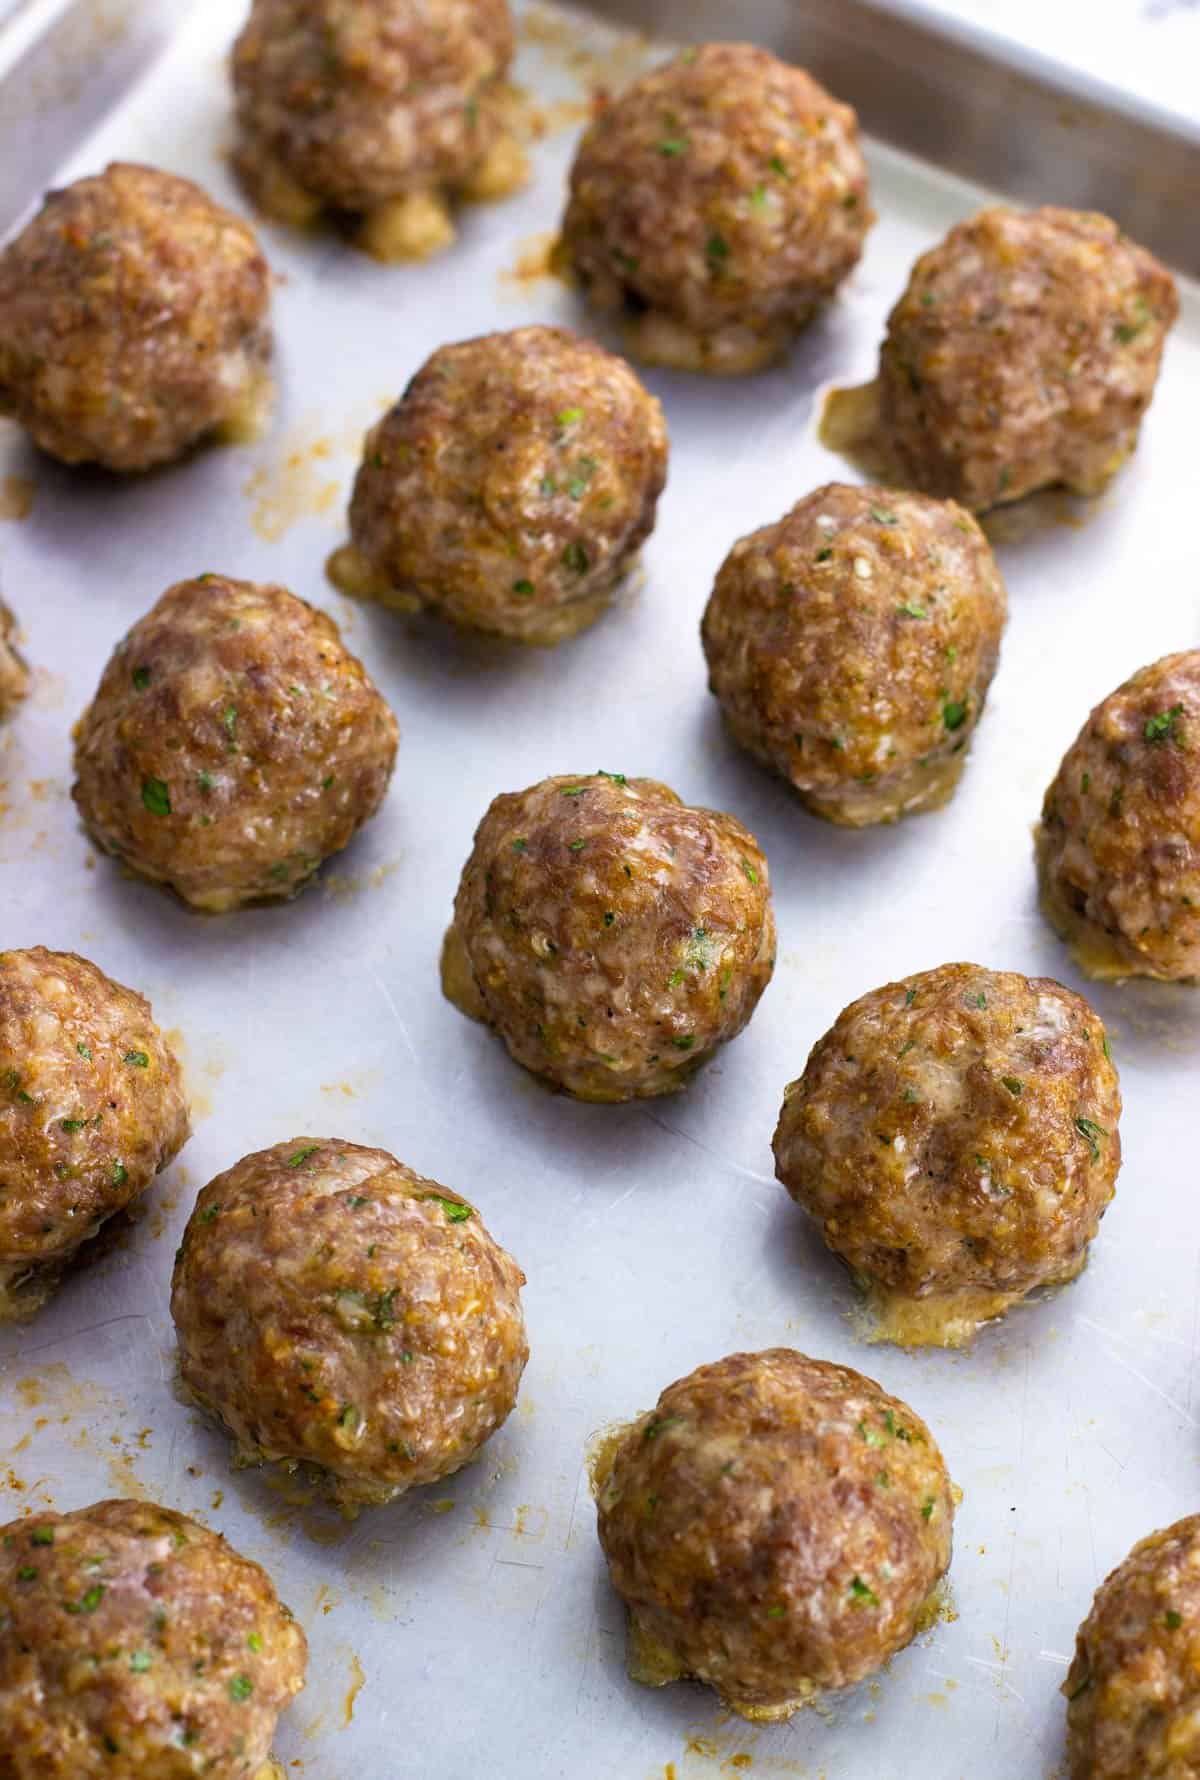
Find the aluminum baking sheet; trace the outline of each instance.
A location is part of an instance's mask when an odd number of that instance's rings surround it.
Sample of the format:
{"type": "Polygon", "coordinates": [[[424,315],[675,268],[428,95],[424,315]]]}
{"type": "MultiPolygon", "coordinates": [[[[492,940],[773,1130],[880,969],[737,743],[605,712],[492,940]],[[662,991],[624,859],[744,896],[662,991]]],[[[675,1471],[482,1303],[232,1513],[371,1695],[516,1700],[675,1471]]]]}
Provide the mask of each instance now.
{"type": "MultiPolygon", "coordinates": [[[[782,370],[730,384],[652,373],[674,435],[671,479],[638,581],[593,632],[553,653],[516,651],[344,602],[324,581],[364,429],[440,342],[531,320],[587,321],[542,269],[588,84],[628,79],[648,46],[541,7],[524,10],[520,77],[541,106],[535,182],[519,200],[469,213],[454,251],[424,268],[383,269],[330,241],[264,230],[277,272],[280,402],[269,438],[127,483],[60,471],[0,432],[0,581],[23,622],[38,689],[0,744],[3,944],[76,948],[149,995],[186,1059],[196,1134],[127,1237],[29,1327],[0,1341],[0,1426],[6,1515],[140,1491],[209,1521],[271,1570],[312,1641],[311,1682],[280,1731],[279,1751],[305,1779],[704,1780],[725,1773],[855,1780],[1000,1780],[1051,1774],[1062,1753],[1059,1681],[1095,1585],[1138,1536],[1198,1506],[1200,1230],[1194,1211],[1200,991],[1158,986],[1089,989],[1112,1032],[1126,1094],[1124,1173],[1088,1270],[1077,1284],[985,1333],[967,1355],[864,1347],[849,1324],[852,1289],[772,1179],[769,1142],[783,1087],[845,1002],[885,980],[957,957],[1080,980],[1035,911],[1029,835],[1043,789],[1091,704],[1144,661],[1200,640],[1194,420],[1200,380],[1200,304],[1189,289],[1137,460],[1090,506],[1055,496],[1006,515],[995,529],[1013,606],[1001,667],[962,787],[948,809],[865,834],[822,826],[725,741],[707,691],[696,626],[715,570],[732,540],[845,468],[815,441],[821,386],[869,376],[883,318],[913,258],[982,194],[880,147],[871,154],[879,219],[860,270],[782,370]],[[625,1679],[622,1614],[604,1579],[584,1474],[588,1437],[700,1362],[780,1342],[864,1368],[929,1418],[963,1492],[952,1578],[955,1611],[874,1681],[782,1727],[751,1728],[691,1685],[651,1692],[625,1679]],[[287,1482],[227,1468],[225,1441],[172,1395],[171,1255],[198,1186],[243,1153],[304,1131],[380,1145],[473,1198],[526,1269],[531,1358],[518,1410],[471,1470],[349,1526],[287,1482]],[[437,950],[474,825],[492,796],[559,770],[647,772],[748,822],[771,857],[780,929],[779,971],[748,1030],[683,1096],[636,1107],[588,1107],[547,1095],[439,995],[437,950]],[[295,905],[203,919],[92,856],[69,803],[69,730],[116,639],[171,580],[212,568],[284,582],[333,612],[395,706],[404,732],[393,792],[376,822],[295,905]]],[[[132,156],[193,175],[234,205],[223,56],[239,22],[241,0],[204,0],[132,93],[60,171],[62,179],[132,156]]]]}

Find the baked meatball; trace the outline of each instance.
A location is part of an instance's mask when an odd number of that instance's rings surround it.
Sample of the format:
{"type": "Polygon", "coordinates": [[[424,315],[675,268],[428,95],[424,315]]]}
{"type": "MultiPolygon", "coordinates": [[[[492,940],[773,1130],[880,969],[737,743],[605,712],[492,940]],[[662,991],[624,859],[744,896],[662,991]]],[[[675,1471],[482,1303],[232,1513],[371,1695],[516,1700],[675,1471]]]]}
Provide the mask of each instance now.
{"type": "Polygon", "coordinates": [[[790,782],[813,813],[847,825],[862,826],[936,806],[953,794],[993,676],[1006,617],[1006,594],[990,548],[977,523],[957,505],[890,489],[832,484],[810,494],[782,518],[735,543],[718,576],[701,625],[710,683],[731,733],[743,747],[790,782]]]}
{"type": "Polygon", "coordinates": [[[1069,1281],[1080,1273],[1119,1173],[1121,1098],[1103,1024],[1084,999],[1050,979],[953,963],[882,987],[852,1003],[813,1049],[801,1078],[788,1086],[773,1143],[777,1176],[866,1292],[875,1338],[911,1345],[962,1346],[984,1321],[1001,1315],[1035,1288],[1069,1281]]]}
{"type": "Polygon", "coordinates": [[[28,695],[30,688],[30,676],[28,668],[16,645],[17,623],[14,615],[4,601],[0,598],[0,722],[9,719],[16,708],[28,695]]]}
{"type": "Polygon", "coordinates": [[[425,257],[453,241],[450,199],[503,197],[524,183],[529,169],[508,124],[511,95],[503,80],[514,52],[513,25],[507,0],[253,0],[251,15],[233,50],[233,73],[240,138],[234,162],[259,206],[282,221],[304,224],[325,207],[361,216],[360,244],[382,260],[425,257]]]}
{"type": "Polygon", "coordinates": [[[113,471],[139,471],[176,459],[207,436],[246,437],[258,431],[270,398],[270,272],[252,229],[190,181],[146,166],[118,163],[47,197],[40,212],[0,254],[0,411],[18,421],[43,450],[67,464],[95,463],[113,471]]]}
{"type": "Polygon", "coordinates": [[[1043,909],[1052,926],[1070,943],[1074,957],[1083,969],[1098,979],[1140,976],[1172,981],[1200,978],[1200,648],[1170,655],[1139,671],[1093,710],[1047,792],[1035,843],[1043,909]]]}
{"type": "Polygon", "coordinates": [[[417,1174],[386,1152],[338,1140],[301,1137],[245,1157],[201,1191],[176,1258],[172,1297],[183,1383],[231,1431],[238,1465],[267,1462],[320,1467],[332,1498],[348,1509],[388,1502],[415,1486],[435,1482],[468,1464],[511,1412],[528,1354],[519,1296],[526,1276],[486,1230],[475,1208],[457,1194],[417,1174]]]}
{"type": "Polygon", "coordinates": [[[388,706],[330,618],[284,589],[211,574],[173,585],[119,643],[76,730],[74,800],[96,844],[144,877],[166,884],[195,908],[220,913],[257,900],[289,898],[377,812],[387,789],[398,745],[398,727],[388,706]]]}
{"type": "Polygon", "coordinates": [[[142,995],[119,984],[81,956],[36,948],[0,952],[0,1322],[27,1319],[45,1303],[81,1246],[107,1219],[140,1197],[186,1142],[190,1126],[179,1065],[142,995]]]}
{"type": "Polygon", "coordinates": [[[407,610],[423,604],[460,624],[534,643],[552,644],[574,635],[599,617],[654,524],[656,504],[666,479],[668,440],[662,409],[623,360],[563,329],[532,326],[441,348],[425,363],[394,408],[368,433],[350,507],[351,544],[331,560],[330,573],[343,590],[407,610]]]}
{"type": "Polygon", "coordinates": [[[878,1670],[934,1616],[934,1593],[951,1560],[954,1499],[944,1461],[929,1431],[909,1407],[857,1372],[783,1347],[705,1365],[665,1389],[655,1407],[602,1446],[594,1470],[599,1536],[614,1587],[629,1609],[629,1670],[632,1678],[654,1686],[689,1677],[711,1685],[730,1709],[751,1720],[784,1719],[823,1690],[847,1686],[878,1670]]]}
{"type": "Polygon", "coordinates": [[[873,217],[855,115],[804,72],[749,44],[708,44],[648,73],[601,111],[582,139],[572,169],[559,255],[599,311],[624,311],[626,339],[634,355],[648,362],[717,373],[751,372],[777,358],[856,264],[873,217]]]}
{"type": "Polygon", "coordinates": [[[1083,495],[1098,494],[1134,450],[1141,420],[1153,394],[1166,335],[1178,312],[1177,290],[1169,272],[1104,216],[1049,207],[1023,212],[997,206],[959,224],[915,265],[907,289],[892,311],[880,355],[878,386],[880,434],[907,484],[980,511],[1057,484],[1083,495]]]}
{"type": "Polygon", "coordinates": [[[207,1780],[267,1780],[279,1771],[268,1756],[278,1716],[304,1685],[307,1641],[263,1570],[195,1520],[145,1501],[117,1498],[69,1513],[39,1512],[0,1528],[0,1769],[8,1780],[180,1780],[203,1773],[207,1780]]]}
{"type": "Polygon", "coordinates": [[[494,1027],[514,1059],[552,1086],[584,1100],[613,1102],[676,1091],[747,1023],[774,969],[776,939],[766,859],[753,836],[730,815],[686,805],[659,781],[601,772],[549,778],[526,790],[495,798],[475,833],[473,850],[464,868],[442,957],[443,992],[466,1014],[494,1027]]]}

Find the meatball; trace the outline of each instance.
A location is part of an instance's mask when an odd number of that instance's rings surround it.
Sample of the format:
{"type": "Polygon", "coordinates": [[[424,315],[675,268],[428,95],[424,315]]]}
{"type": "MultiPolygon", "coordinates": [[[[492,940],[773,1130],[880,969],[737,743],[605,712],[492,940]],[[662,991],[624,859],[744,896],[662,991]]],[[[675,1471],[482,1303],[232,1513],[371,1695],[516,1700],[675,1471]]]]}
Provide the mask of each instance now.
{"type": "Polygon", "coordinates": [[[96,844],[144,877],[168,885],[190,905],[213,913],[255,901],[290,897],[377,812],[387,789],[399,741],[396,720],[359,661],[344,648],[335,622],[286,590],[210,574],[174,585],[119,643],[77,728],[73,797],[96,844]]]}
{"type": "Polygon", "coordinates": [[[503,197],[524,183],[529,168],[510,128],[511,93],[503,81],[515,48],[508,0],[253,0],[251,15],[234,48],[233,73],[240,138],[234,163],[258,204],[281,221],[310,222],[324,206],[361,217],[359,243],[383,261],[426,257],[454,239],[450,199],[503,197]]]}
{"type": "Polygon", "coordinates": [[[1035,1288],[1070,1281],[1081,1272],[1120,1169],[1120,1093],[1103,1024],[1084,999],[1052,980],[952,963],[882,987],[853,1002],[812,1050],[803,1075],[787,1087],[774,1142],[777,1176],[866,1292],[876,1338],[908,1345],[962,1346],[983,1322],[1001,1315],[1035,1288]]]}
{"type": "Polygon", "coordinates": [[[1036,846],[1043,909],[1049,922],[1071,945],[1076,961],[1097,979],[1140,976],[1172,981],[1200,978],[1200,648],[1170,655],[1139,671],[1093,710],[1046,794],[1036,846]]]}
{"type": "Polygon", "coordinates": [[[43,450],[67,464],[95,463],[113,471],[140,471],[178,458],[209,434],[244,437],[258,431],[270,396],[270,272],[252,229],[190,181],[149,167],[118,163],[47,197],[41,211],[0,254],[0,411],[18,421],[43,450]]]}
{"type": "Polygon", "coordinates": [[[718,373],[751,372],[777,358],[856,264],[873,217],[855,115],[804,72],[749,44],[709,44],[645,75],[601,112],[583,137],[572,168],[559,254],[599,311],[624,310],[629,349],[647,362],[718,373]]]}
{"type": "Polygon", "coordinates": [[[28,696],[30,685],[29,669],[16,645],[18,626],[14,615],[2,599],[0,599],[0,722],[11,717],[16,707],[28,696]]]}
{"type": "Polygon", "coordinates": [[[343,590],[407,610],[423,604],[460,624],[533,643],[552,644],[578,633],[600,616],[654,524],[657,499],[666,481],[668,440],[662,409],[623,360],[563,329],[533,326],[441,348],[426,362],[399,401],[367,437],[350,507],[351,545],[334,556],[329,571],[343,590]]]}
{"type": "Polygon", "coordinates": [[[814,813],[853,827],[886,821],[943,803],[955,789],[997,662],[1006,613],[1006,594],[990,548],[977,523],[956,505],[888,489],[833,484],[813,492],[785,516],[736,543],[720,570],[701,625],[711,684],[732,735],[747,750],[789,781],[814,813]]]}
{"type": "Polygon", "coordinates": [[[37,948],[0,952],[0,1322],[23,1320],[41,1308],[86,1240],[109,1218],[139,1198],[185,1143],[191,1131],[179,1065],[142,995],[113,981],[86,958],[37,948]]]}
{"type": "Polygon", "coordinates": [[[1049,207],[1023,212],[997,207],[954,226],[943,242],[918,259],[905,292],[891,313],[878,367],[879,432],[907,484],[980,511],[1057,484],[1083,495],[1098,494],[1134,450],[1141,420],[1153,394],[1166,335],[1178,312],[1177,290],[1169,272],[1104,216],[1049,207]]]}
{"type": "Polygon", "coordinates": [[[280,1714],[303,1686],[307,1661],[306,1639],[260,1566],[236,1553],[221,1536],[181,1514],[144,1501],[117,1498],[69,1513],[40,1512],[0,1528],[0,1768],[8,1780],[172,1780],[203,1773],[210,1780],[270,1780],[269,1746],[280,1714]]]}
{"type": "Polygon", "coordinates": [[[614,1587],[629,1609],[629,1670],[632,1678],[654,1686],[689,1677],[711,1685],[730,1709],[751,1720],[785,1719],[820,1691],[845,1687],[880,1669],[933,1617],[935,1591],[951,1560],[954,1497],[944,1461],[929,1431],[909,1407],[858,1372],[783,1347],[705,1365],[663,1390],[656,1407],[608,1440],[593,1467],[600,1539],[614,1587]]]}
{"type": "Polygon", "coordinates": [[[432,1483],[467,1465],[512,1411],[528,1354],[519,1296],[526,1276],[486,1230],[475,1208],[457,1194],[417,1174],[386,1152],[338,1140],[301,1137],[245,1157],[200,1192],[176,1259],[172,1296],[183,1383],[231,1431],[239,1464],[269,1462],[320,1467],[332,1498],[348,1509],[391,1501],[416,1485],[432,1483]]]}
{"type": "Polygon", "coordinates": [[[766,859],[753,836],[730,815],[686,805],[659,781],[601,772],[549,778],[526,790],[494,799],[478,828],[462,876],[442,957],[443,992],[465,1013],[494,1027],[516,1061],[552,1086],[584,1100],[614,1102],[674,1092],[746,1025],[774,970],[776,938],[766,859]]]}

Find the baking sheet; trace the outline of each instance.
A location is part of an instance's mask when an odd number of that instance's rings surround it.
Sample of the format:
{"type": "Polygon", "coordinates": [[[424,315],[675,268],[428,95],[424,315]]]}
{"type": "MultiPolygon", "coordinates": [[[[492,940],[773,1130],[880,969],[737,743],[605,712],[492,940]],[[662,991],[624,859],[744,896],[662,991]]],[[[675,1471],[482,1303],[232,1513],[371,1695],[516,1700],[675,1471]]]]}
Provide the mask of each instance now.
{"type": "MultiPolygon", "coordinates": [[[[1087,989],[1109,1025],[1126,1095],[1124,1172],[1089,1268],[1077,1284],[985,1333],[965,1356],[863,1347],[850,1326],[851,1286],[772,1178],[769,1143],[783,1088],[846,1001],[890,978],[958,957],[1082,982],[1035,911],[1029,832],[1043,789],[1090,706],[1142,662],[1200,640],[1194,510],[1200,304],[1190,288],[1136,461],[1095,504],[1049,496],[996,522],[1013,609],[998,678],[961,789],[948,809],[871,833],[829,829],[726,743],[706,688],[697,624],[715,570],[732,540],[846,468],[814,439],[821,386],[869,376],[883,319],[915,254],[980,202],[980,192],[878,147],[871,154],[878,222],[859,272],[781,370],[730,384],[652,372],[673,430],[672,474],[638,582],[593,632],[553,653],[521,652],[345,602],[324,581],[363,431],[438,343],[532,320],[588,321],[542,268],[588,84],[629,79],[646,46],[542,7],[524,7],[519,74],[542,108],[534,184],[517,201],[467,212],[457,248],[425,267],[383,269],[334,243],[263,229],[277,271],[280,401],[270,437],[129,483],[57,470],[0,425],[0,589],[21,615],[38,689],[0,745],[3,944],[75,948],[146,993],[183,1048],[196,1134],[126,1240],[22,1332],[0,1334],[0,1503],[4,1516],[142,1491],[215,1525],[271,1571],[311,1638],[310,1685],[281,1728],[278,1751],[305,1778],[704,1780],[723,1773],[856,1780],[999,1780],[1052,1774],[1062,1752],[1058,1683],[1095,1585],[1138,1536],[1197,1507],[1199,1228],[1193,1212],[1200,994],[1155,984],[1087,989]],[[593,1432],[653,1402],[664,1383],[722,1353],[784,1342],[865,1369],[931,1421],[963,1494],[951,1578],[955,1611],[875,1680],[781,1727],[744,1726],[695,1686],[644,1690],[623,1675],[623,1618],[600,1562],[583,1462],[593,1432]],[[225,1442],[172,1395],[170,1260],[197,1187],[244,1152],[306,1131],[381,1145],[472,1198],[524,1267],[532,1355],[517,1411],[473,1469],[348,1526],[285,1480],[228,1471],[225,1442]],[[663,777],[689,799],[731,809],[757,832],[773,865],[780,967],[748,1031],[680,1097],[626,1108],[584,1107],[546,1094],[438,994],[437,950],[475,823],[493,795],[555,772],[602,768],[663,777]],[[295,905],[206,920],[93,856],[69,805],[69,733],[115,640],[173,579],[211,569],[284,582],[334,613],[398,712],[403,743],[384,813],[295,905]]],[[[222,56],[241,19],[241,0],[206,0],[128,99],[60,172],[64,180],[125,155],[191,174],[235,206],[222,56]]]]}

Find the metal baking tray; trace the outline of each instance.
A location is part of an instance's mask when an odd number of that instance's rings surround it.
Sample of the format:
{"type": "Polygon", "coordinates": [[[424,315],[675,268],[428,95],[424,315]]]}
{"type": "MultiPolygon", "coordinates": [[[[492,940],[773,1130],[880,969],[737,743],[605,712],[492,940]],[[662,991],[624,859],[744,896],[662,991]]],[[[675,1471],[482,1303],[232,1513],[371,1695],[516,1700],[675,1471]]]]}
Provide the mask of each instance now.
{"type": "MultiPolygon", "coordinates": [[[[559,652],[519,651],[345,602],[325,583],[363,431],[438,343],[539,318],[591,324],[543,267],[588,89],[623,84],[654,50],[627,25],[729,35],[727,6],[624,4],[622,25],[526,5],[518,77],[536,98],[535,180],[519,199],[466,214],[457,247],[425,267],[384,269],[329,239],[263,229],[278,274],[279,406],[270,436],[136,481],[64,473],[0,427],[0,587],[23,620],[37,693],[0,739],[2,943],[76,948],[151,996],[162,1023],[179,1033],[195,1110],[195,1136],[127,1234],[28,1328],[0,1337],[0,1505],[6,1515],[141,1490],[211,1522],[269,1568],[310,1634],[311,1682],[280,1731],[279,1752],[305,1778],[702,1780],[729,1773],[852,1780],[1008,1780],[1049,1775],[1062,1755],[1059,1681],[1095,1585],[1138,1536],[1197,1507],[1200,1228],[1192,1214],[1200,993],[1150,984],[1087,989],[1109,1023],[1126,1093],[1124,1173],[1085,1276],[1064,1292],[1013,1314],[962,1355],[864,1347],[851,1328],[852,1288],[772,1179],[769,1143],[783,1088],[846,1001],[895,976],[956,958],[1080,979],[1035,910],[1030,835],[1043,789],[1090,706],[1142,662],[1200,640],[1193,425],[1200,374],[1200,293],[1190,285],[1136,460],[1094,504],[1052,495],[1005,514],[994,527],[1013,607],[999,675],[961,789],[946,810],[858,834],[822,826],[724,740],[706,685],[696,626],[715,570],[733,539],[844,469],[815,439],[822,386],[869,377],[884,317],[916,254],[993,190],[1107,207],[1185,270],[1200,271],[1193,206],[1174,201],[1200,187],[1200,144],[1037,68],[997,64],[970,37],[936,38],[908,7],[767,0],[739,6],[737,29],[816,67],[894,144],[871,147],[878,221],[860,270],[780,370],[734,383],[651,373],[673,429],[672,475],[640,577],[607,619],[559,652]],[[932,1422],[963,1493],[951,1585],[957,1618],[937,1625],[877,1680],[779,1727],[745,1726],[695,1686],[649,1691],[625,1679],[622,1613],[602,1573],[584,1470],[588,1438],[703,1360],[779,1342],[862,1367],[932,1422]],[[349,1526],[286,1480],[228,1470],[225,1441],[175,1398],[168,1296],[171,1255],[197,1187],[242,1153],[304,1131],[378,1144],[471,1197],[525,1267],[532,1356],[518,1410],[474,1468],[349,1526]],[[623,1108],[582,1106],[542,1091],[439,995],[438,947],[475,823],[493,795],[553,772],[600,768],[652,774],[747,821],[771,857],[781,938],[778,973],[747,1032],[681,1097],[623,1108]],[[283,582],[334,613],[394,704],[403,730],[399,767],[384,813],[296,904],[206,920],[92,856],[69,804],[70,731],[115,640],[173,579],[211,568],[283,582]]],[[[223,62],[243,0],[191,6],[51,6],[50,32],[9,57],[0,95],[0,164],[8,181],[35,110],[40,147],[9,220],[55,180],[135,157],[195,176],[235,207],[223,62]]]]}

